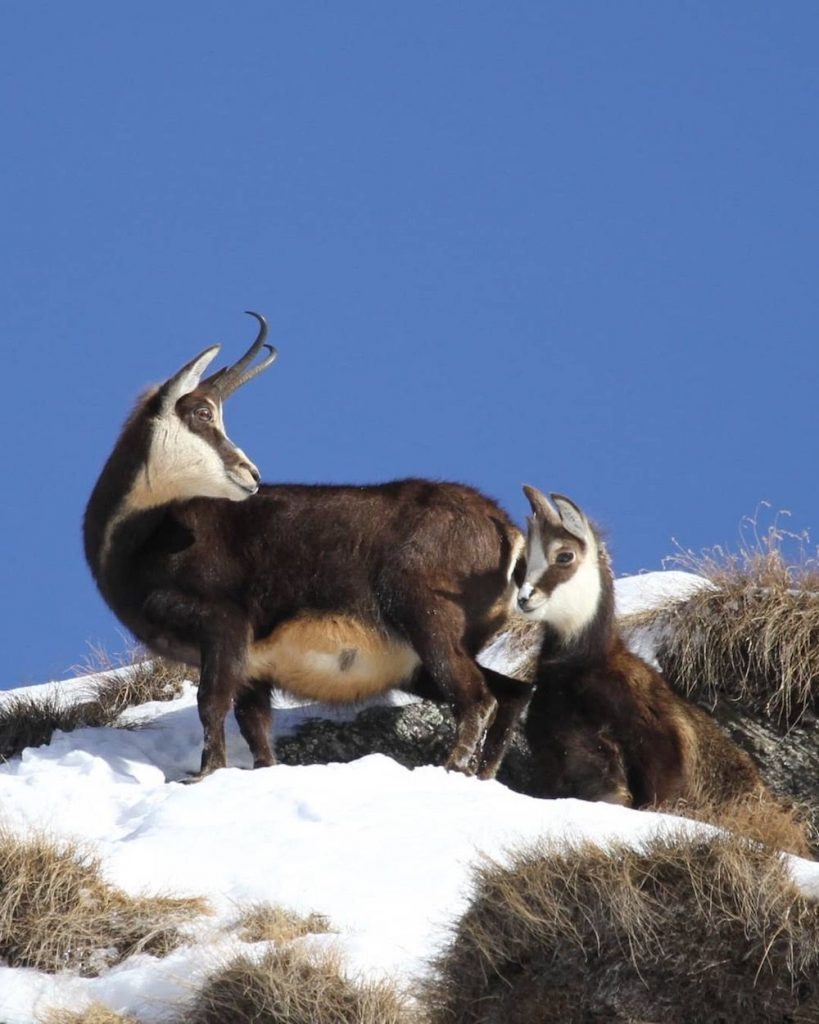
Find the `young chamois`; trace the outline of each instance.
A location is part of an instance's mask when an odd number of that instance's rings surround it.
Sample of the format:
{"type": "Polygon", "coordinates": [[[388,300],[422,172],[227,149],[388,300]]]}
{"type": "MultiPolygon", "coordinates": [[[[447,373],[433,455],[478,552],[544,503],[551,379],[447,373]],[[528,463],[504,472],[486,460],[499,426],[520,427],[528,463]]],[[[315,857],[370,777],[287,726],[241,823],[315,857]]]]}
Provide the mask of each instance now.
{"type": "Polygon", "coordinates": [[[684,804],[695,812],[725,814],[732,808],[738,825],[747,825],[744,815],[766,822],[759,835],[775,831],[797,853],[808,850],[802,829],[765,788],[750,757],[737,747],[705,712],[675,693],[661,675],[626,647],[615,624],[613,573],[604,543],[581,509],[567,498],[553,493],[550,501],[533,487],[524,488],[532,509],[527,539],[525,576],[518,594],[518,608],[528,619],[542,622],[543,637],[535,672],[535,688],[524,729],[534,758],[538,795],[599,800],[640,808],[684,804]]]}
{"type": "Polygon", "coordinates": [[[277,352],[267,343],[265,318],[251,312],[261,325],[256,341],[235,365],[202,378],[220,346],[209,347],[138,401],[102,471],[85,511],[84,534],[86,557],[101,593],[118,618],[155,653],[201,667],[198,707],[205,737],[198,778],[226,765],[224,720],[231,705],[256,767],[272,765],[270,689],[275,686],[303,698],[349,702],[408,683],[452,703],[458,724],[448,768],[492,776],[503,753],[496,743],[481,764],[482,739],[512,683],[475,662],[475,654],[513,609],[516,589],[511,577],[523,547],[523,536],[499,506],[469,486],[412,479],[371,486],[263,485],[253,462],[227,438],[222,417],[223,400],[273,362],[277,352]]]}

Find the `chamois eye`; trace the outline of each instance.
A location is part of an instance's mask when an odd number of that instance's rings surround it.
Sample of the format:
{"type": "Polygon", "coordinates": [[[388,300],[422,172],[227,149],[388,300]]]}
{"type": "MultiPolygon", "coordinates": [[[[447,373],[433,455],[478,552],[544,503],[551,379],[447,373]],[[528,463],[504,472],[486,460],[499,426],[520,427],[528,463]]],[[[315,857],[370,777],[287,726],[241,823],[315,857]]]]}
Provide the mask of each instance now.
{"type": "Polygon", "coordinates": [[[555,558],[556,564],[565,565],[571,564],[575,558],[575,553],[572,551],[565,550],[558,552],[555,558]]]}
{"type": "Polygon", "coordinates": [[[211,422],[213,419],[213,412],[209,407],[205,406],[195,408],[194,412],[194,416],[199,420],[203,422],[211,422]]]}

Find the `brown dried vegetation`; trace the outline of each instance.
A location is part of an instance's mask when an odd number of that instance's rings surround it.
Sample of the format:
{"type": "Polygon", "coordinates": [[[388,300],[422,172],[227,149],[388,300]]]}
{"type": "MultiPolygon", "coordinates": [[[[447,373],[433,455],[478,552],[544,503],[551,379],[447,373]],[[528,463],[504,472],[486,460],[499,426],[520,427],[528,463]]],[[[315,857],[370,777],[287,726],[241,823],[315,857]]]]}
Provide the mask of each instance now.
{"type": "Polygon", "coordinates": [[[91,659],[81,668],[84,675],[99,675],[99,679],[92,684],[88,699],[89,703],[98,709],[97,714],[104,720],[98,724],[113,724],[119,714],[126,709],[154,701],[169,701],[179,696],[186,681],[198,682],[198,671],[190,666],[169,659],[152,656],[145,648],[135,645],[130,648],[123,657],[115,663],[101,647],[93,649],[91,659]]]}
{"type": "Polygon", "coordinates": [[[274,904],[259,902],[243,907],[239,917],[231,928],[244,942],[272,941],[281,946],[305,935],[327,933],[333,931],[327,918],[323,915],[314,913],[304,916],[286,908],[274,904]]]}
{"type": "Polygon", "coordinates": [[[43,696],[31,693],[11,694],[0,699],[0,760],[9,759],[26,748],[48,744],[56,730],[70,732],[77,728],[115,725],[121,712],[127,708],[158,700],[170,700],[179,695],[183,681],[196,678],[189,667],[165,659],[151,658],[141,648],[132,648],[122,665],[115,665],[104,652],[95,649],[91,661],[82,668],[83,675],[93,673],[98,677],[89,682],[88,692],[78,699],[65,699],[52,689],[43,696]]]}
{"type": "Polygon", "coordinates": [[[259,1024],[418,1024],[419,1019],[404,996],[390,983],[348,979],[345,975],[339,957],[329,952],[310,954],[291,945],[269,951],[261,960],[238,957],[212,976],[180,1019],[179,1024],[259,1024]]]}
{"type": "Polygon", "coordinates": [[[653,838],[640,853],[618,844],[605,851],[588,844],[568,850],[537,848],[518,854],[509,868],[489,863],[477,870],[471,906],[457,925],[450,946],[437,961],[421,995],[435,1024],[584,1024],[598,1020],[610,1022],[661,1021],[665,1024],[709,1022],[760,1022],[819,1019],[819,905],[797,892],[779,855],[731,837],[690,839],[681,836],[653,838]]]}
{"type": "Polygon", "coordinates": [[[182,942],[179,926],[208,910],[204,900],[149,896],[132,897],[104,881],[97,858],[76,844],[54,840],[45,836],[19,836],[0,828],[0,958],[11,967],[31,967],[52,973],[68,969],[89,977],[135,953],[144,952],[157,956],[165,955],[182,942]]]}
{"type": "Polygon", "coordinates": [[[814,853],[814,833],[810,809],[785,798],[780,798],[763,787],[756,791],[730,800],[709,800],[706,796],[694,802],[683,801],[663,806],[659,810],[714,825],[736,836],[776,851],[790,853],[812,860],[814,853]]]}
{"type": "Polygon", "coordinates": [[[740,702],[743,707],[787,726],[797,721],[806,710],[819,711],[819,565],[807,551],[807,536],[789,533],[781,528],[778,519],[762,534],[754,517],[744,520],[740,550],[734,553],[717,546],[698,555],[684,550],[667,561],[707,578],[712,583],[681,602],[670,602],[651,612],[631,617],[623,623],[627,631],[652,626],[659,632],[658,658],[667,679],[680,691],[712,707],[722,698],[740,702]]]}
{"type": "Polygon", "coordinates": [[[57,1009],[48,1010],[40,1019],[40,1024],[141,1024],[137,1019],[131,1016],[118,1013],[95,1001],[81,1010],[57,1009]]]}

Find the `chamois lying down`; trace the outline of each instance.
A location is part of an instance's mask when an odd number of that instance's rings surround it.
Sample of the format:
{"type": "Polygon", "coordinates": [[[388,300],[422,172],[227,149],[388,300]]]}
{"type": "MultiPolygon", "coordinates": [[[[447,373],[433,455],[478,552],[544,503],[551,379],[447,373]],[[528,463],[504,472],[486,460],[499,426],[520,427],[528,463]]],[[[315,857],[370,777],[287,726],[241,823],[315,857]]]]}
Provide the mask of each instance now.
{"type": "Polygon", "coordinates": [[[231,705],[257,767],[272,765],[270,691],[273,686],[318,701],[351,701],[409,683],[452,703],[458,723],[448,767],[493,776],[504,749],[493,743],[481,759],[485,732],[500,705],[522,688],[476,663],[475,655],[512,611],[516,589],[511,577],[523,548],[523,536],[500,507],[479,492],[459,484],[410,479],[377,486],[262,485],[257,467],[225,436],[222,401],[275,360],[276,350],[267,344],[265,319],[254,313],[261,326],[254,344],[237,363],[202,379],[220,347],[212,345],[139,400],[102,471],[85,511],[84,537],[87,560],[102,595],[119,619],[154,652],[201,668],[198,707],[204,733],[200,777],[226,764],[224,722],[231,705]]]}
{"type": "Polygon", "coordinates": [[[678,695],[655,669],[627,649],[615,625],[613,576],[606,547],[582,510],[566,497],[552,493],[550,502],[538,489],[524,487],[534,515],[529,519],[525,576],[517,598],[522,614],[543,624],[543,637],[535,668],[535,687],[524,729],[534,758],[536,794],[548,797],[570,797],[611,802],[637,808],[678,806],[726,820],[757,817],[759,835],[778,833],[787,847],[803,855],[809,850],[802,829],[763,784],[751,757],[736,746],[706,712],[678,695]]]}

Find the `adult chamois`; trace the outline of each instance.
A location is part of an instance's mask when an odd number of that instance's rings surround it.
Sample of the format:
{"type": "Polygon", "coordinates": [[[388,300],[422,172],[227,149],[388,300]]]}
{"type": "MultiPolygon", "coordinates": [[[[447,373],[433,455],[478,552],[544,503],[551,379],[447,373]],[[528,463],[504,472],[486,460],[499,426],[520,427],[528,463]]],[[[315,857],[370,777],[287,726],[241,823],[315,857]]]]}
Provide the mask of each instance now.
{"type": "Polygon", "coordinates": [[[534,487],[524,488],[532,510],[527,536],[525,573],[518,595],[518,607],[528,619],[542,622],[543,633],[534,676],[535,687],[524,726],[535,764],[537,795],[601,800],[638,808],[682,803],[695,811],[724,813],[729,808],[768,823],[759,832],[774,831],[769,824],[776,820],[778,833],[798,853],[808,851],[803,832],[783,806],[766,789],[751,758],[737,747],[704,711],[674,692],[662,676],[627,648],[615,624],[613,576],[609,556],[597,530],[578,506],[562,495],[552,493],[550,501],[534,487]]]}
{"type": "Polygon", "coordinates": [[[481,763],[482,739],[512,683],[477,664],[474,656],[513,608],[516,588],[511,578],[523,546],[523,536],[498,504],[468,486],[411,479],[370,486],[264,485],[254,464],[226,436],[222,415],[223,401],[275,360],[276,350],[266,343],[267,325],[262,315],[251,313],[261,324],[257,338],[237,364],[202,377],[220,347],[209,347],[139,399],[100,475],[84,514],[85,555],[103,597],[120,620],[155,653],[201,667],[198,708],[205,736],[199,778],[226,764],[224,720],[231,705],[256,767],[272,765],[270,689],[275,686],[301,697],[329,701],[352,701],[407,683],[453,703],[458,729],[447,767],[491,777],[502,755],[503,743],[492,743],[481,763]]]}

